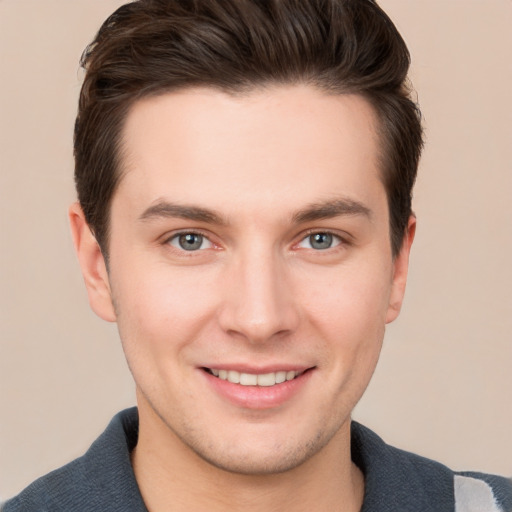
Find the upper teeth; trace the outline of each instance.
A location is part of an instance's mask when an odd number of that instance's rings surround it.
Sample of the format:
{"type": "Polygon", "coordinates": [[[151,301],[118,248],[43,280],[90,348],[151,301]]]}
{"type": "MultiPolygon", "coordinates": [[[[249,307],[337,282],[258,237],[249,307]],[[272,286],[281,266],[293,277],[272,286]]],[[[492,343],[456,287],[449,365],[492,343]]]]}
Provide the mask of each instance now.
{"type": "Polygon", "coordinates": [[[270,386],[292,380],[302,372],[294,371],[281,371],[264,374],[253,374],[243,373],[232,370],[227,370],[211,369],[211,373],[222,380],[226,380],[232,383],[239,384],[246,386],[270,386]]]}

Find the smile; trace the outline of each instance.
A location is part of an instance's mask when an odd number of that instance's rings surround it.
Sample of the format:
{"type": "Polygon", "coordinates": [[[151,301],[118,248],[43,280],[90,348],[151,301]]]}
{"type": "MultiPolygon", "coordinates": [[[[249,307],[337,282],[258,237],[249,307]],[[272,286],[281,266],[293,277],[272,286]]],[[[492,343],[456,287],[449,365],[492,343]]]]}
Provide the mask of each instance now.
{"type": "Polygon", "coordinates": [[[214,369],[204,368],[207,372],[222,380],[224,380],[234,384],[238,384],[244,386],[258,386],[269,387],[289,381],[293,380],[305,372],[301,371],[280,371],[262,374],[252,374],[240,372],[234,370],[214,369]]]}

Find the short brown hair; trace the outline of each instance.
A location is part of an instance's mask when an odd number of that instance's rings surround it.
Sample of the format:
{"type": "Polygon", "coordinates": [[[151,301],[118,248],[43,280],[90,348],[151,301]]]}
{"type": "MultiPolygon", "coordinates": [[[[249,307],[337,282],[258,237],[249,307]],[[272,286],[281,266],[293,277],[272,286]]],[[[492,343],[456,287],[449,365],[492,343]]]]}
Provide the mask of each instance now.
{"type": "Polygon", "coordinates": [[[86,219],[103,251],[107,255],[110,204],[120,178],[120,153],[122,129],[130,107],[140,98],[195,86],[207,86],[235,94],[271,84],[305,83],[334,94],[356,93],[363,96],[371,103],[378,117],[381,142],[381,178],[386,189],[390,215],[391,246],[395,256],[400,249],[411,210],[411,197],[422,147],[421,116],[416,104],[411,99],[407,80],[410,58],[404,41],[387,15],[371,0],[138,0],[122,6],[105,21],[94,40],[84,52],[81,63],[86,73],[80,96],[74,139],[75,179],[79,200],[86,219]]]}

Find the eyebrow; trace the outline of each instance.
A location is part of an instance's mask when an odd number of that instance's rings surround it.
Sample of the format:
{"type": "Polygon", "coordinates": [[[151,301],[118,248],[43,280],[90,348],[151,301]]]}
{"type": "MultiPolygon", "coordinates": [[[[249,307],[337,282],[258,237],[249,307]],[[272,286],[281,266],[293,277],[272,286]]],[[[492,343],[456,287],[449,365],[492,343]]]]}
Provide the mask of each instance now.
{"type": "Polygon", "coordinates": [[[203,222],[211,224],[225,225],[228,223],[217,214],[211,210],[205,208],[188,205],[182,205],[161,200],[147,208],[139,217],[139,220],[144,221],[153,219],[176,218],[180,218],[194,221],[203,222]]]}
{"type": "MultiPolygon", "coordinates": [[[[356,216],[361,215],[370,219],[373,216],[371,210],[361,203],[351,199],[344,198],[340,199],[330,200],[311,204],[304,208],[295,212],[292,216],[292,221],[297,224],[342,216],[356,216]]],[[[189,205],[183,205],[163,200],[159,201],[147,208],[139,217],[140,222],[153,219],[178,218],[225,226],[229,223],[213,211],[205,208],[189,205]]]]}
{"type": "Polygon", "coordinates": [[[372,219],[372,211],[362,203],[348,198],[341,198],[312,204],[296,212],[292,218],[295,223],[302,223],[342,216],[362,216],[372,219]]]}

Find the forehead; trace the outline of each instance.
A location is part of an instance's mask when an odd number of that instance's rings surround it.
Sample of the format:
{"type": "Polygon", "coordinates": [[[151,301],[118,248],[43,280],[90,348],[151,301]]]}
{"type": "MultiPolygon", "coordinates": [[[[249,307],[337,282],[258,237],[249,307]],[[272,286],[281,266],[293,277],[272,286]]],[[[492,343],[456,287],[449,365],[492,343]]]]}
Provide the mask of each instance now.
{"type": "Polygon", "coordinates": [[[120,196],[132,202],[134,208],[145,207],[165,196],[186,203],[203,203],[208,207],[235,214],[260,208],[299,208],[305,203],[323,201],[333,195],[348,197],[362,203],[373,203],[383,192],[378,169],[378,142],[373,109],[364,98],[356,95],[330,95],[308,86],[289,86],[257,90],[248,94],[235,96],[213,89],[187,89],[141,100],[133,106],[126,120],[123,135],[122,179],[113,201],[120,196]]]}

